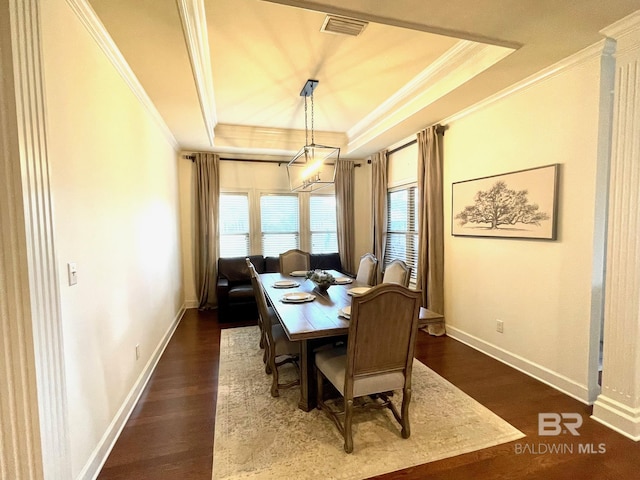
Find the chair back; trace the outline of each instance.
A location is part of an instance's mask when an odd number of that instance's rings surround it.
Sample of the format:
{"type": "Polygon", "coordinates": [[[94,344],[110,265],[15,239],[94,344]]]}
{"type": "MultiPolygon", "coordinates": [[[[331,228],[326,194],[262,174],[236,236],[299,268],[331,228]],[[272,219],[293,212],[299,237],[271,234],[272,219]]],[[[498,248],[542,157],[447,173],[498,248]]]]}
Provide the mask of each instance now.
{"type": "Polygon", "coordinates": [[[354,296],[352,302],[347,351],[347,364],[345,390],[349,391],[349,383],[357,377],[387,373],[402,372],[405,377],[405,384],[410,383],[412,362],[414,354],[421,297],[421,292],[395,284],[381,284],[374,287],[364,295],[354,296]]]}
{"type": "Polygon", "coordinates": [[[271,336],[271,318],[268,311],[268,307],[263,285],[254,266],[247,257],[247,264],[249,271],[253,290],[256,301],[258,307],[258,311],[261,323],[261,328],[267,336],[270,341],[272,341],[271,336]]]}
{"type": "Polygon", "coordinates": [[[360,262],[356,277],[356,281],[370,285],[375,285],[376,269],[378,261],[374,255],[370,253],[366,253],[366,254],[362,256],[360,262]]]}
{"type": "Polygon", "coordinates": [[[403,260],[398,259],[394,259],[386,268],[383,276],[382,283],[396,283],[408,287],[410,281],[411,271],[411,267],[407,266],[403,260]]]}
{"type": "Polygon", "coordinates": [[[293,271],[308,271],[310,268],[310,253],[297,249],[291,249],[279,255],[280,267],[280,272],[286,275],[293,271]]]}

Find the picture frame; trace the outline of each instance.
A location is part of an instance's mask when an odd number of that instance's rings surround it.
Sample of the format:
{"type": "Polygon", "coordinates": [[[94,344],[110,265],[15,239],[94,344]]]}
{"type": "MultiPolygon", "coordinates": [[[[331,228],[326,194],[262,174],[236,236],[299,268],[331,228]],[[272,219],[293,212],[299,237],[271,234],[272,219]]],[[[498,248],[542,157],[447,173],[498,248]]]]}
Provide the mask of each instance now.
{"type": "Polygon", "coordinates": [[[559,163],[452,183],[451,235],[456,236],[464,236],[556,240],[557,232],[558,185],[559,163]]]}

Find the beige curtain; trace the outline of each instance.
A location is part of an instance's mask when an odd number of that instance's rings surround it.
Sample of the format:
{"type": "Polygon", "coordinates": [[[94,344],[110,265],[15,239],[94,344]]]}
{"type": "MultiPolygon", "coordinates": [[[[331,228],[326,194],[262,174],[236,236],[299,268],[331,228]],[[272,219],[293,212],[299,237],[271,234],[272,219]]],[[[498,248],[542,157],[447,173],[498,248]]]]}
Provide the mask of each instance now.
{"type": "Polygon", "coordinates": [[[335,187],[338,249],[343,269],[347,273],[354,273],[355,237],[354,192],[354,161],[342,160],[336,164],[335,187]]]}
{"type": "Polygon", "coordinates": [[[386,242],[387,204],[387,190],[388,186],[387,173],[387,149],[373,155],[372,160],[372,196],[373,218],[373,254],[378,260],[376,279],[376,284],[381,282],[386,242]]]}
{"type": "MultiPolygon", "coordinates": [[[[417,138],[419,154],[418,161],[419,225],[419,256],[417,278],[417,288],[422,289],[422,304],[427,308],[437,313],[444,314],[444,231],[442,157],[442,127],[438,125],[430,127],[418,133],[417,138]]],[[[444,326],[433,325],[429,327],[429,333],[436,335],[444,334],[444,326]]]]}
{"type": "Polygon", "coordinates": [[[219,158],[218,154],[202,153],[196,153],[195,158],[196,208],[195,268],[196,274],[196,287],[199,291],[199,308],[204,309],[217,307],[216,290],[218,248],[218,231],[217,223],[219,212],[219,158]]]}

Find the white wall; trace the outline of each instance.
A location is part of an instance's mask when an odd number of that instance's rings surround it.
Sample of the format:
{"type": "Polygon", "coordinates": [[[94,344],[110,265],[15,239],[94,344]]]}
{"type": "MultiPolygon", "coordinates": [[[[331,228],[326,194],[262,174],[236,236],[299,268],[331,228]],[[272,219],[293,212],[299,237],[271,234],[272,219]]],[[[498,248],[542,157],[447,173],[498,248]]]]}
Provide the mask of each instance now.
{"type": "Polygon", "coordinates": [[[149,361],[180,315],[182,302],[182,276],[180,260],[177,166],[177,154],[158,126],[116,71],[64,0],[51,0],[42,3],[42,17],[47,119],[56,250],[58,261],[71,446],[73,479],[86,474],[93,457],[104,453],[106,437],[115,433],[111,430],[149,361]],[[67,286],[67,262],[78,262],[78,285],[67,286]],[[140,344],[140,358],[136,360],[136,344],[140,344]]]}
{"type": "Polygon", "coordinates": [[[590,343],[592,276],[594,257],[603,254],[594,250],[594,215],[596,198],[599,82],[600,78],[599,59],[593,57],[589,61],[576,65],[449,124],[444,140],[445,250],[445,310],[448,333],[516,366],[584,401],[588,401],[588,358],[590,343]],[[558,240],[552,241],[459,237],[450,236],[451,202],[451,183],[464,180],[546,165],[560,163],[558,226],[558,240]],[[496,318],[504,321],[504,333],[496,332],[496,318]]]}

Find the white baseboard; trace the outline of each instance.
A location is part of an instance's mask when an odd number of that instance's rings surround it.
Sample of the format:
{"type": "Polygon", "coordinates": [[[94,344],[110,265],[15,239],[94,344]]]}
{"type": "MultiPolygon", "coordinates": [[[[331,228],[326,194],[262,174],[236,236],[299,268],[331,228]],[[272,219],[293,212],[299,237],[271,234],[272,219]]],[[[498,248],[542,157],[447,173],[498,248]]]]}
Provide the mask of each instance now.
{"type": "Polygon", "coordinates": [[[199,304],[198,300],[194,300],[190,301],[185,301],[183,307],[185,309],[198,308],[199,306],[199,304]]]}
{"type": "Polygon", "coordinates": [[[130,391],[125,400],[119,409],[85,466],[77,477],[77,480],[95,480],[98,475],[129,418],[147,384],[175,330],[183,317],[186,309],[184,304],[178,312],[130,391]]]}
{"type": "Polygon", "coordinates": [[[499,347],[474,336],[466,333],[447,324],[447,335],[515,369],[532,377],[581,402],[588,405],[592,403],[589,399],[589,392],[586,385],[582,385],[560,374],[517,355],[511,353],[499,347]]]}
{"type": "Polygon", "coordinates": [[[594,405],[593,413],[591,417],[594,420],[635,441],[640,441],[640,408],[631,408],[603,394],[600,394],[594,405]]]}

